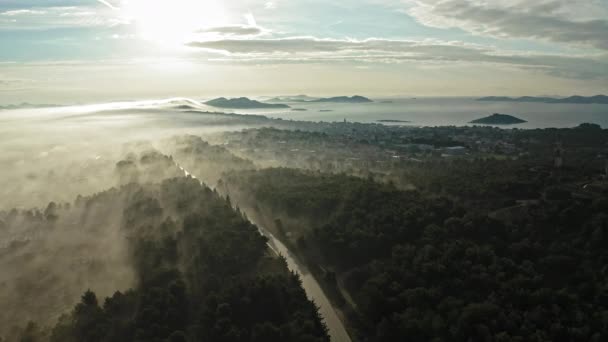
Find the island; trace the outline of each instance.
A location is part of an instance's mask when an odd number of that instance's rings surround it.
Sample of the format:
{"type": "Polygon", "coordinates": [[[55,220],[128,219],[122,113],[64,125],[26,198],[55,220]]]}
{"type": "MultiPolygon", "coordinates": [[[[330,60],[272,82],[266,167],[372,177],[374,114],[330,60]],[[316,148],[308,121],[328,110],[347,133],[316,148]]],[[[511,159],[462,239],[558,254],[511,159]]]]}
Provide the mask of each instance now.
{"type": "Polygon", "coordinates": [[[603,128],[599,125],[594,123],[582,123],[578,126],[574,129],[596,131],[601,131],[602,129],[603,128]]]}
{"type": "Polygon", "coordinates": [[[0,106],[0,110],[4,110],[25,109],[30,109],[45,108],[49,108],[58,107],[62,105],[48,104],[33,104],[25,102],[24,102],[20,104],[11,104],[3,106],[0,106]]]}
{"type": "Polygon", "coordinates": [[[526,121],[510,115],[504,114],[495,113],[490,116],[471,121],[470,123],[476,124],[493,125],[510,125],[524,123],[528,121],[526,121]]]}
{"type": "Polygon", "coordinates": [[[294,111],[307,111],[307,109],[303,108],[294,108],[290,110],[294,111]]]}
{"type": "Polygon", "coordinates": [[[377,122],[386,123],[411,123],[411,121],[403,120],[387,119],[383,119],[381,120],[377,120],[377,122]]]}
{"type": "Polygon", "coordinates": [[[221,108],[244,109],[255,109],[278,108],[290,108],[290,106],[283,104],[272,104],[260,102],[255,100],[251,100],[245,97],[235,98],[229,99],[222,97],[205,102],[205,104],[211,106],[221,108]]]}
{"type": "Polygon", "coordinates": [[[365,103],[374,102],[368,98],[361,96],[356,95],[351,97],[345,96],[332,97],[328,98],[323,98],[311,101],[306,101],[309,102],[320,102],[329,103],[327,102],[334,103],[365,103]]]}
{"type": "Polygon", "coordinates": [[[196,107],[191,105],[187,105],[183,104],[185,105],[178,105],[174,107],[175,109],[182,110],[195,110],[198,108],[196,107]]]}
{"type": "Polygon", "coordinates": [[[514,98],[512,97],[495,96],[485,97],[477,99],[477,101],[500,102],[522,102],[543,103],[566,104],[608,104],[608,96],[602,95],[597,95],[595,96],[586,97],[582,96],[572,96],[564,98],[542,97],[535,97],[527,96],[514,98]]]}
{"type": "Polygon", "coordinates": [[[331,112],[334,110],[322,109],[320,110],[318,111],[320,112],[331,112]]]}
{"type": "Polygon", "coordinates": [[[298,95],[294,96],[285,96],[275,97],[268,100],[266,101],[269,102],[309,102],[313,101],[318,100],[318,98],[312,97],[305,95],[298,95]]]}

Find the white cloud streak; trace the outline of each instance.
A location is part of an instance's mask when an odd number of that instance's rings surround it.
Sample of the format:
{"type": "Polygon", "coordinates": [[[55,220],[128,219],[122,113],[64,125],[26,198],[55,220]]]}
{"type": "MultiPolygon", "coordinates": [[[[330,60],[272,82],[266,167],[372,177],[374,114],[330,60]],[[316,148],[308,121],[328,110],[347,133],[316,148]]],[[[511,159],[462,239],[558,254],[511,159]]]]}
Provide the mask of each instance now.
{"type": "MultiPolygon", "coordinates": [[[[125,23],[121,19],[116,16],[112,15],[93,7],[77,6],[69,6],[67,7],[49,7],[32,10],[27,9],[8,11],[0,13],[0,29],[17,30],[41,30],[55,28],[88,27],[111,27],[125,23]]],[[[109,8],[104,11],[109,11],[109,8]]]]}
{"type": "Polygon", "coordinates": [[[378,39],[355,40],[320,39],[313,37],[294,37],[279,39],[227,39],[210,41],[190,42],[188,46],[222,54],[222,60],[253,62],[251,61],[281,63],[339,62],[350,61],[381,63],[396,63],[413,62],[427,64],[439,64],[480,63],[536,70],[556,76],[570,78],[593,79],[608,77],[608,63],[605,55],[589,56],[582,55],[578,56],[535,54],[525,54],[498,50],[482,46],[457,42],[396,40],[378,39]]]}
{"type": "Polygon", "coordinates": [[[119,10],[119,8],[117,7],[105,0],[98,0],[98,2],[99,2],[113,10],[119,10]]]}
{"type": "Polygon", "coordinates": [[[538,1],[508,0],[405,0],[409,7],[406,12],[424,25],[441,28],[459,28],[472,33],[500,38],[517,38],[541,40],[578,46],[586,46],[604,50],[608,50],[608,4],[602,0],[542,0],[538,1]]]}
{"type": "Polygon", "coordinates": [[[262,28],[258,26],[240,25],[228,25],[230,26],[213,27],[207,28],[199,31],[199,33],[215,33],[220,35],[229,36],[256,36],[266,32],[268,32],[262,28]]]}

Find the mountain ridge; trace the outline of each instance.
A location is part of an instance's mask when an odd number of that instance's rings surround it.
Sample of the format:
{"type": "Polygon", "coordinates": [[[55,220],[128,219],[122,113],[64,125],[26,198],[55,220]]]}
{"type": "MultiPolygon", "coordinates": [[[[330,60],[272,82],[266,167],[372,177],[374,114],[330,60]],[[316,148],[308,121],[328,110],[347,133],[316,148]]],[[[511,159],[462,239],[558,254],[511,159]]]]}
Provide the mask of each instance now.
{"type": "Polygon", "coordinates": [[[543,97],[534,97],[530,96],[516,97],[493,96],[478,98],[477,101],[500,102],[529,102],[542,103],[583,104],[608,104],[608,96],[604,95],[598,95],[586,97],[585,96],[573,95],[575,96],[564,97],[566,98],[543,97]]]}
{"type": "Polygon", "coordinates": [[[283,104],[274,104],[266,103],[250,99],[245,97],[235,98],[230,98],[221,97],[203,103],[207,105],[220,108],[243,109],[253,109],[276,108],[290,108],[290,106],[283,104]]]}

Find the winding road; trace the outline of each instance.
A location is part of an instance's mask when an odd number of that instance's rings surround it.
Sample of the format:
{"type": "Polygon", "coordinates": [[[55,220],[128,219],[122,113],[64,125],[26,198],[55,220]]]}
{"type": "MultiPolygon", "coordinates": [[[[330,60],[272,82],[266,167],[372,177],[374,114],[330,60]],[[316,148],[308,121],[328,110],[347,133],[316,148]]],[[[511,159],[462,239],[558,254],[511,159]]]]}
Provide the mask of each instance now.
{"type": "MultiPolygon", "coordinates": [[[[268,238],[268,247],[277,254],[284,257],[287,263],[289,270],[298,274],[301,279],[303,287],[309,299],[313,301],[319,307],[319,311],[325,323],[328,328],[330,337],[332,342],[352,342],[348,334],[343,323],[338,316],[328,297],[323,291],[320,285],[311,273],[301,261],[280,241],[265,228],[253,222],[258,228],[260,234],[268,238]]],[[[185,176],[197,178],[177,163],[175,164],[183,171],[185,176]]]]}

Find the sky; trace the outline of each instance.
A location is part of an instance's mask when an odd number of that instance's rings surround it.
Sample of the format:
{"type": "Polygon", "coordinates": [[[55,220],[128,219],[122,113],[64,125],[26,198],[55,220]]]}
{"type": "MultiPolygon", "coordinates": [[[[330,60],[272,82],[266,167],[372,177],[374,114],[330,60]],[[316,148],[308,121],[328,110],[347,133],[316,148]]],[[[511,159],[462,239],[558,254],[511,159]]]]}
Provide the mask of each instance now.
{"type": "Polygon", "coordinates": [[[608,94],[608,0],[223,0],[0,0],[0,104],[21,103],[77,103],[181,96],[197,98],[298,94],[321,95],[417,96],[545,95],[559,96],[608,94]]]}

